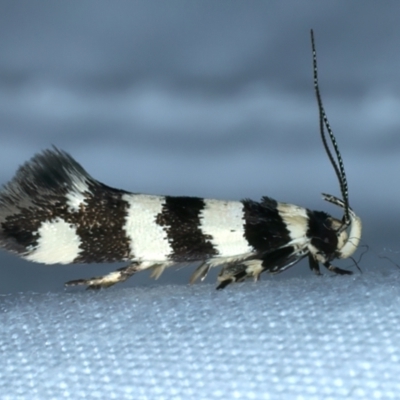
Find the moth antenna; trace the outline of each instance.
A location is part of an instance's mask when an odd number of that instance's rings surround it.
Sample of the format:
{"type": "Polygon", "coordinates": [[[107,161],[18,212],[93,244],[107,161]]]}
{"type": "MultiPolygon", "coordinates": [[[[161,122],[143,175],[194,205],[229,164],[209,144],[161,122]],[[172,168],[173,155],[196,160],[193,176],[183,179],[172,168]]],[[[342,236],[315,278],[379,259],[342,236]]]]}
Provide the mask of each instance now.
{"type": "Polygon", "coordinates": [[[316,50],[313,30],[311,30],[311,38],[313,62],[313,76],[315,93],[317,98],[319,113],[320,133],[324,147],[337,176],[344,204],[344,226],[348,226],[350,223],[349,198],[348,193],[348,186],[343,161],[338,147],[337,142],[330,125],[324,109],[320,92],[318,80],[318,74],[316,50]],[[327,130],[337,158],[337,163],[332,154],[328,145],[325,133],[325,126],[327,130]]]}
{"type": "Polygon", "coordinates": [[[359,271],[361,273],[363,272],[359,266],[364,255],[365,254],[369,251],[369,247],[366,243],[365,245],[360,246],[365,248],[365,249],[361,254],[358,259],[357,261],[352,257],[349,258],[354,262],[354,263],[356,267],[359,271]]]}
{"type": "Polygon", "coordinates": [[[400,266],[387,256],[384,256],[378,255],[379,258],[388,260],[388,261],[399,269],[400,269],[400,266]]]}

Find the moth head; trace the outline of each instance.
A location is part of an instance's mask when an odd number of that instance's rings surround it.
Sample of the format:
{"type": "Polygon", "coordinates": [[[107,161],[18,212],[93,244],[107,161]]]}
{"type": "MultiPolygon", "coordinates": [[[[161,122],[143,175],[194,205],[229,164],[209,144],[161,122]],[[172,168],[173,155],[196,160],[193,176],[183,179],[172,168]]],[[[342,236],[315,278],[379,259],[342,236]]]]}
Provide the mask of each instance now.
{"type": "MultiPolygon", "coordinates": [[[[345,214],[342,221],[332,218],[331,223],[332,229],[336,231],[337,238],[338,240],[336,253],[336,257],[342,259],[350,257],[354,253],[358,246],[361,238],[362,228],[362,224],[361,220],[349,206],[348,209],[348,214],[349,218],[347,219],[345,214]]],[[[324,199],[325,200],[346,210],[346,204],[338,198],[332,195],[322,194],[324,199]]]]}

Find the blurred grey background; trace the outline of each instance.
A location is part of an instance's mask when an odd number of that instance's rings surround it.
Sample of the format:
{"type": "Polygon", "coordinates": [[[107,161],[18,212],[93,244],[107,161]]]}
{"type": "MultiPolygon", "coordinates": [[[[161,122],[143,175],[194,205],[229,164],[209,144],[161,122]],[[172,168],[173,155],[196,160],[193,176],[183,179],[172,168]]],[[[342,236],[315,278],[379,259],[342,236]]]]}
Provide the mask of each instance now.
{"type": "MultiPolygon", "coordinates": [[[[398,262],[400,139],[400,3],[396,1],[375,2],[255,1],[93,1],[71,0],[67,2],[0,1],[0,183],[7,183],[20,165],[35,153],[54,144],[69,152],[97,179],[109,185],[128,190],[156,194],[188,195],[228,199],[259,198],[263,195],[341,216],[341,211],[321,200],[321,191],[340,196],[337,180],[321,145],[318,128],[318,114],[312,81],[310,28],[315,29],[323,101],[342,153],[348,177],[351,205],[364,221],[363,242],[371,247],[360,264],[361,268],[396,268],[378,256],[383,254],[398,262]]],[[[61,291],[65,281],[104,273],[117,266],[44,266],[23,261],[12,255],[0,252],[0,293],[24,291],[61,291]]],[[[167,273],[159,282],[186,282],[190,273],[185,269],[167,273]]],[[[155,284],[143,273],[124,285],[155,284]]],[[[282,277],[297,273],[311,275],[305,262],[282,277]]],[[[337,261],[341,267],[349,267],[352,261],[337,261]]]]}

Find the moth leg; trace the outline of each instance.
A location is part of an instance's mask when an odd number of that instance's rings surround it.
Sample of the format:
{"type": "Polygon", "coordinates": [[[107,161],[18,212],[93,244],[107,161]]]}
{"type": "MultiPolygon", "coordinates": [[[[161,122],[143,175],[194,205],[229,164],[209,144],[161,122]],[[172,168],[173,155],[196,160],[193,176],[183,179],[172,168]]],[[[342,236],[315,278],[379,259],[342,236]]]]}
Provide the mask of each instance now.
{"type": "Polygon", "coordinates": [[[206,277],[211,267],[211,265],[206,262],[204,262],[196,268],[196,269],[191,276],[189,283],[192,284],[196,281],[199,277],[202,282],[206,277]]]}
{"type": "Polygon", "coordinates": [[[230,264],[224,267],[221,271],[217,279],[220,283],[216,289],[220,290],[224,288],[231,283],[244,281],[245,279],[253,277],[254,281],[258,281],[261,273],[263,271],[262,266],[260,260],[250,260],[245,262],[230,264]]]}
{"type": "Polygon", "coordinates": [[[337,274],[342,275],[349,275],[353,274],[353,272],[348,270],[341,269],[332,265],[328,262],[327,262],[323,264],[327,269],[337,274]]]}
{"type": "Polygon", "coordinates": [[[65,287],[76,286],[87,286],[87,289],[94,289],[107,288],[118,283],[125,281],[141,269],[139,263],[133,261],[133,263],[102,276],[94,277],[88,279],[84,279],[72,280],[65,283],[65,287]]]}
{"type": "Polygon", "coordinates": [[[321,275],[321,274],[318,261],[311,255],[310,254],[308,258],[309,260],[309,266],[312,272],[313,272],[317,275],[321,275]]]}
{"type": "Polygon", "coordinates": [[[243,264],[230,264],[222,268],[219,274],[217,280],[220,282],[216,289],[220,290],[224,288],[231,283],[238,282],[245,279],[247,275],[246,270],[246,266],[243,264]]]}
{"type": "Polygon", "coordinates": [[[168,265],[167,265],[164,263],[160,264],[156,264],[150,268],[154,269],[153,270],[150,276],[150,277],[155,279],[156,280],[161,276],[165,269],[168,265]]]}
{"type": "Polygon", "coordinates": [[[288,247],[279,248],[264,254],[262,257],[262,261],[263,271],[267,271],[272,274],[282,273],[281,272],[287,269],[296,263],[306,255],[304,249],[300,249],[294,246],[286,246],[288,247]]]}
{"type": "Polygon", "coordinates": [[[231,279],[227,279],[221,282],[216,288],[216,290],[221,290],[223,289],[230,284],[234,282],[235,282],[234,278],[229,278],[231,279]]]}

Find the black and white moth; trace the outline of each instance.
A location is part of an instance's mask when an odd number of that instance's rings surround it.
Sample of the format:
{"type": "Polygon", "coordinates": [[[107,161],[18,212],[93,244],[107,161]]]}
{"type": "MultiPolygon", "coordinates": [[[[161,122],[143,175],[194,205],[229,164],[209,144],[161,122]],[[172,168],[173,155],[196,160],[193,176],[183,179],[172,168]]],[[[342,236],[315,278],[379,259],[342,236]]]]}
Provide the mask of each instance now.
{"type": "Polygon", "coordinates": [[[218,278],[220,289],[231,283],[251,278],[257,280],[262,272],[280,273],[307,256],[311,270],[320,274],[319,264],[338,274],[352,273],[332,265],[331,261],[336,258],[344,259],[351,256],[358,246],[361,236],[361,221],[349,206],[347,183],[342,159],[323,107],[318,85],[316,54],[313,34],[311,30],[315,90],[319,108],[320,132],[325,149],[338,177],[343,201],[331,195],[322,194],[324,199],[344,209],[343,219],[337,219],[321,211],[314,211],[298,206],[280,202],[265,196],[258,202],[251,200],[229,201],[191,197],[179,197],[136,194],[106,186],[93,178],[67,153],[56,148],[45,150],[20,167],[15,176],[0,192],[0,246],[28,260],[45,264],[92,263],[130,261],[127,266],[103,276],[66,282],[66,285],[86,285],[90,288],[107,287],[125,280],[138,271],[153,268],[153,276],[158,277],[164,269],[176,263],[202,261],[190,280],[204,279],[211,267],[223,266],[218,278]],[[337,158],[336,162],[327,144],[326,127],[337,158]]]}

